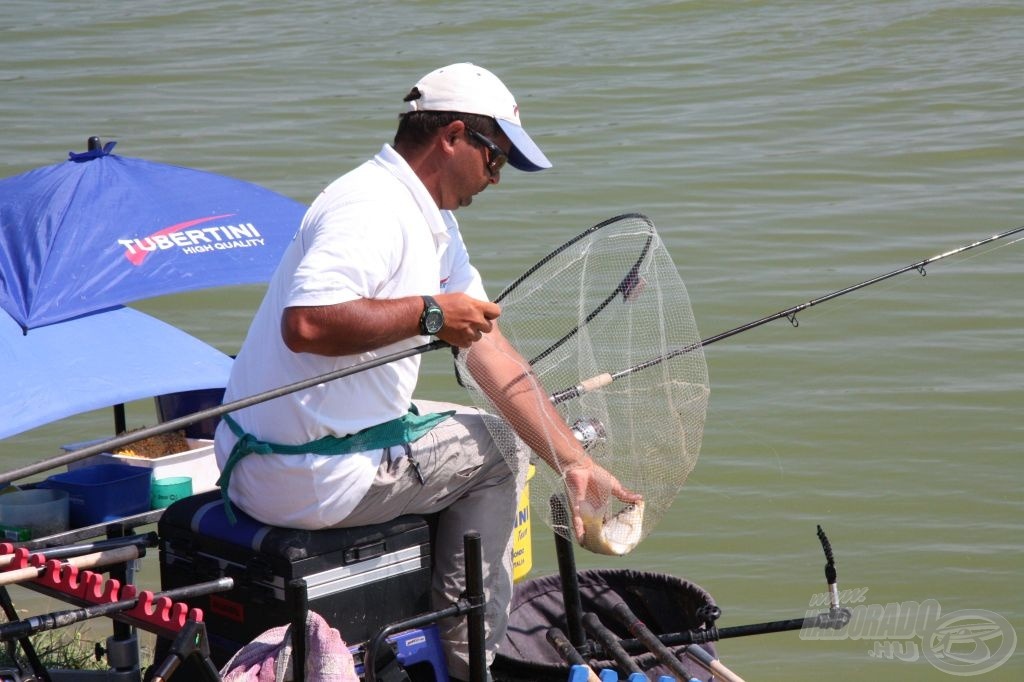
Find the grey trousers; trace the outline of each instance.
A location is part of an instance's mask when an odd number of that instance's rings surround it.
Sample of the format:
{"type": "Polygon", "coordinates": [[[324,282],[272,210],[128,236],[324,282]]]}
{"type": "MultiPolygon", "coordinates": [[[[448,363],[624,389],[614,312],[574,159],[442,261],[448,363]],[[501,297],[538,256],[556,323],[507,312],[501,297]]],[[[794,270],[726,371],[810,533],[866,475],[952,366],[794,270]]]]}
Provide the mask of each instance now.
{"type": "MultiPolygon", "coordinates": [[[[432,551],[433,561],[432,601],[435,609],[449,607],[464,590],[463,535],[472,530],[481,534],[486,609],[485,621],[488,667],[493,660],[494,651],[506,632],[512,589],[511,542],[517,501],[515,477],[493,440],[478,410],[447,403],[416,401],[420,414],[454,409],[457,413],[410,446],[391,448],[382,461],[372,486],[357,508],[338,527],[349,527],[385,522],[403,514],[438,514],[436,538],[432,551]]],[[[466,623],[464,617],[442,620],[439,625],[451,676],[468,680],[468,648],[466,623]]],[[[526,454],[522,453],[520,467],[526,467],[526,454]]]]}

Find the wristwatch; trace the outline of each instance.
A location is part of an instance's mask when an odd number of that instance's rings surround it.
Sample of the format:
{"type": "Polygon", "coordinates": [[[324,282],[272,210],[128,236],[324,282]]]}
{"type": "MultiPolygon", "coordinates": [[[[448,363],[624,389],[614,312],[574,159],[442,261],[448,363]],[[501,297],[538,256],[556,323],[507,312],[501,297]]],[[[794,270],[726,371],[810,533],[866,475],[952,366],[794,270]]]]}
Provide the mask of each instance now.
{"type": "Polygon", "coordinates": [[[419,321],[421,335],[433,335],[438,333],[442,328],[444,324],[444,316],[443,311],[432,296],[423,295],[422,298],[424,302],[424,308],[419,321]]]}

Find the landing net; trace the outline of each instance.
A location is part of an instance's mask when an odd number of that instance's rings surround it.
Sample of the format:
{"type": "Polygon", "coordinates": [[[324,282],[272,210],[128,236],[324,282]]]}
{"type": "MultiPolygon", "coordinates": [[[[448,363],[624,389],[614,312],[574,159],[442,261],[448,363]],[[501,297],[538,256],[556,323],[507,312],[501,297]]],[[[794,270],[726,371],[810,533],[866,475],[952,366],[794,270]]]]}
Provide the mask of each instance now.
{"type": "MultiPolygon", "coordinates": [[[[596,548],[592,531],[583,546],[606,553],[623,555],[649,534],[673,502],[698,460],[710,391],[705,360],[687,291],[651,220],[641,214],[628,214],[600,223],[560,247],[510,285],[495,300],[503,307],[498,327],[518,352],[503,355],[521,369],[515,384],[537,381],[544,387],[539,399],[554,403],[554,417],[569,426],[595,462],[613,474],[627,488],[643,495],[642,524],[636,522],[636,511],[617,499],[594,500],[595,512],[605,523],[608,543],[596,548]],[[690,346],[691,350],[651,364],[652,360],[690,346]],[[587,385],[576,397],[566,397],[566,388],[587,385]]],[[[565,472],[538,461],[531,484],[531,515],[543,518],[554,531],[570,539],[576,536],[565,508],[565,472]]],[[[514,453],[525,446],[520,437],[553,449],[561,436],[553,421],[518,424],[495,418],[490,431],[521,482],[526,474],[514,453]]],[[[503,412],[487,395],[522,394],[513,386],[487,386],[488,379],[470,375],[475,349],[485,348],[482,341],[456,355],[456,368],[475,405],[495,416],[503,412]]]]}

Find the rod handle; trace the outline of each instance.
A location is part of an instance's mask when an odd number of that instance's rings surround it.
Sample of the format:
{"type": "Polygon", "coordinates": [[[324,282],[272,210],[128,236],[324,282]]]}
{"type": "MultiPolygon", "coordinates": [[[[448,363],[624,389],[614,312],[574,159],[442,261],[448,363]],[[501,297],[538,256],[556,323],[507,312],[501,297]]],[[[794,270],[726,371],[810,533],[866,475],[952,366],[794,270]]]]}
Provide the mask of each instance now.
{"type": "MultiPolygon", "coordinates": [[[[62,570],[64,566],[72,566],[79,569],[86,569],[120,563],[138,558],[140,554],[138,547],[133,545],[110,550],[102,551],[70,558],[64,562],[57,564],[62,570]]],[[[43,574],[52,563],[48,562],[40,566],[29,566],[8,571],[0,572],[0,586],[4,586],[34,579],[43,574]]]]}
{"type": "Polygon", "coordinates": [[[574,667],[579,667],[585,669],[587,682],[600,682],[600,678],[590,666],[588,665],[580,654],[570,642],[565,634],[558,627],[552,627],[547,631],[546,636],[547,640],[557,652],[561,658],[574,667]]]}
{"type": "Polygon", "coordinates": [[[608,385],[612,383],[614,379],[610,373],[603,373],[582,381],[579,385],[579,394],[584,394],[608,385]]]}
{"type": "Polygon", "coordinates": [[[715,658],[703,648],[697,645],[688,645],[684,651],[689,655],[703,667],[726,682],[744,682],[743,678],[735,673],[723,664],[720,660],[715,658]]]}

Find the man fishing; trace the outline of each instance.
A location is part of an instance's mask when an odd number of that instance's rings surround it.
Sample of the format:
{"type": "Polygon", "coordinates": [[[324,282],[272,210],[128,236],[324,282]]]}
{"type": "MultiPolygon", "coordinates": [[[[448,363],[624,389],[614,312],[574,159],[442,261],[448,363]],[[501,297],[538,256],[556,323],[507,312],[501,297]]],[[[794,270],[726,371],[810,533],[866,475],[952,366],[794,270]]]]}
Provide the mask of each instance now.
{"type": "MultiPolygon", "coordinates": [[[[498,331],[499,306],[488,301],[479,273],[471,264],[453,212],[500,179],[505,163],[524,171],[540,171],[552,165],[522,127],[514,96],[493,73],[465,62],[440,68],[424,76],[408,93],[393,144],[328,186],[312,204],[269,286],[233,367],[225,402],[354,365],[418,345],[431,335],[459,348],[475,347],[469,370],[533,451],[564,476],[577,538],[585,535],[581,506],[602,507],[610,495],[629,503],[641,499],[588,457],[521,358],[498,331]]],[[[485,619],[488,665],[505,630],[512,587],[510,548],[516,502],[516,479],[477,410],[452,404],[412,400],[421,361],[417,355],[230,413],[216,430],[216,449],[223,488],[233,504],[265,524],[306,529],[359,526],[384,522],[404,514],[438,514],[433,571],[433,606],[448,607],[464,589],[462,538],[468,530],[481,533],[487,606],[485,619]]],[[[462,618],[439,623],[453,680],[468,677],[467,635],[462,618]]],[[[527,453],[515,453],[523,469],[527,453]]]]}

